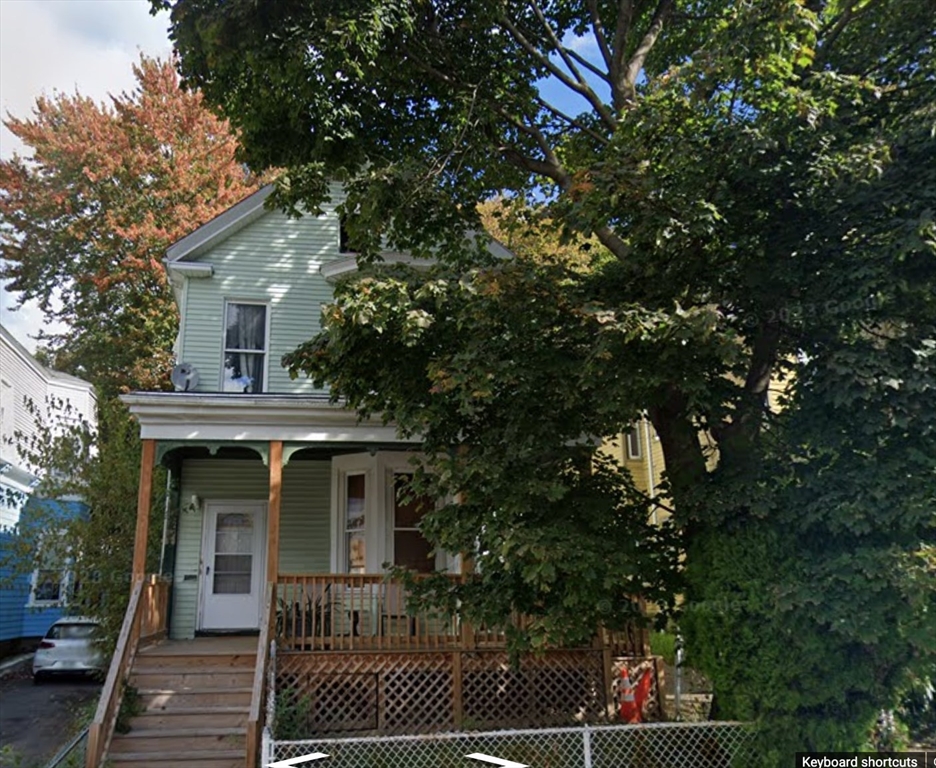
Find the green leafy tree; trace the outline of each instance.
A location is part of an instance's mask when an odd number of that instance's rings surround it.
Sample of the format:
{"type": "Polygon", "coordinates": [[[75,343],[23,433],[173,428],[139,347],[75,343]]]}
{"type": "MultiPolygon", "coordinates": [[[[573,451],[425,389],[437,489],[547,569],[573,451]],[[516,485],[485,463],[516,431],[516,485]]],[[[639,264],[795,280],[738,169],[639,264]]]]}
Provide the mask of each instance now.
{"type": "Polygon", "coordinates": [[[932,553],[936,502],[936,142],[935,4],[930,0],[625,0],[406,2],[153,0],[154,8],[169,8],[183,75],[240,128],[252,167],[283,166],[277,199],[288,211],[316,211],[330,177],[346,181],[345,215],[363,264],[375,260],[382,244],[438,258],[438,268],[422,273],[376,269],[341,287],[325,315],[326,331],[287,359],[296,373],[309,373],[363,412],[380,412],[406,433],[423,435],[432,469],[421,481],[462,500],[434,514],[426,529],[441,544],[486,560],[482,578],[456,595],[465,611],[489,616],[513,607],[538,616],[532,631],[517,633],[520,645],[574,637],[573,612],[585,623],[606,616],[601,600],[635,587],[637,562],[652,595],[674,587],[664,568],[639,559],[652,551],[666,561],[669,543],[641,529],[638,517],[607,510],[628,495],[625,482],[583,462],[580,452],[647,412],[660,438],[685,558],[685,629],[692,659],[712,675],[721,713],[762,723],[764,765],[785,764],[796,749],[856,749],[914,667],[933,657],[936,634],[932,553]],[[526,259],[497,264],[463,231],[479,227],[478,204],[499,195],[541,208],[567,240],[595,237],[610,256],[586,271],[526,259]]]}
{"type": "Polygon", "coordinates": [[[172,64],[143,56],[135,67],[136,90],[111,97],[109,104],[98,104],[79,94],[38,98],[30,118],[8,117],[4,125],[25,144],[30,154],[0,161],[0,275],[10,280],[6,290],[21,292],[23,300],[37,299],[47,319],[63,322],[67,329],[59,335],[40,334],[47,358],[56,367],[94,382],[103,398],[127,389],[167,388],[178,318],[163,260],[167,246],[258,188],[258,182],[236,158],[237,140],[229,125],[207,110],[199,93],[181,91],[172,64]]]}

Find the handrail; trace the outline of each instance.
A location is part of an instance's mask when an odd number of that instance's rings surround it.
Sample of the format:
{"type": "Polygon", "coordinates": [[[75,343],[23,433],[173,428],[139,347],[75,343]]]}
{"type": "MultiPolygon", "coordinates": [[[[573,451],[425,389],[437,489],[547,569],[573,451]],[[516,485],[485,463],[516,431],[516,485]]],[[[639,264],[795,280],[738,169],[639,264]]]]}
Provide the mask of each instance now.
{"type": "Polygon", "coordinates": [[[142,577],[134,583],[117,644],[100,697],[94,718],[89,727],[85,768],[98,768],[100,762],[112,733],[123,692],[122,682],[126,679],[136,648],[136,643],[139,638],[141,597],[144,583],[142,577]]]}
{"type": "Polygon", "coordinates": [[[275,620],[275,582],[268,582],[266,591],[263,617],[258,641],[250,708],[247,725],[246,748],[246,768],[256,768],[265,711],[264,698],[267,672],[269,661],[270,637],[275,620]]]}
{"type": "MultiPolygon", "coordinates": [[[[89,727],[88,725],[78,733],[62,748],[57,752],[45,766],[45,768],[58,768],[78,748],[82,741],[86,741],[88,737],[89,727]]],[[[86,749],[88,744],[85,744],[86,749]]]]}
{"type": "Polygon", "coordinates": [[[124,689],[123,683],[127,680],[141,640],[157,640],[166,635],[167,623],[168,594],[170,582],[157,576],[149,576],[134,583],[119,637],[94,718],[88,729],[88,743],[85,760],[86,768],[98,768],[112,736],[124,689]]]}

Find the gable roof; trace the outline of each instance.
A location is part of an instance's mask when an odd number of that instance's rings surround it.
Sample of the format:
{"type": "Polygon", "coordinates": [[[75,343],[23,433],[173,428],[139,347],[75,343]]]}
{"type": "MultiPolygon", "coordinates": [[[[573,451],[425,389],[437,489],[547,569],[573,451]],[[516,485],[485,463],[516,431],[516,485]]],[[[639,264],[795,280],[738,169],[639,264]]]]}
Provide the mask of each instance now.
{"type": "MultiPolygon", "coordinates": [[[[210,265],[203,268],[183,264],[184,260],[193,259],[210,250],[213,246],[234,234],[262,216],[267,212],[265,202],[273,190],[273,184],[268,184],[213,218],[173,244],[166,251],[165,264],[177,271],[190,273],[194,276],[210,276],[211,270],[210,265]]],[[[492,237],[487,249],[497,258],[512,258],[512,252],[496,239],[492,237]]],[[[467,231],[466,238],[473,240],[479,236],[476,231],[467,231]]],[[[395,260],[406,260],[411,257],[387,253],[395,260]]]]}
{"type": "Polygon", "coordinates": [[[273,190],[273,184],[268,184],[219,214],[170,246],[166,252],[166,263],[170,264],[195,257],[209,250],[212,246],[237,232],[266,213],[264,205],[267,198],[273,190]]]}

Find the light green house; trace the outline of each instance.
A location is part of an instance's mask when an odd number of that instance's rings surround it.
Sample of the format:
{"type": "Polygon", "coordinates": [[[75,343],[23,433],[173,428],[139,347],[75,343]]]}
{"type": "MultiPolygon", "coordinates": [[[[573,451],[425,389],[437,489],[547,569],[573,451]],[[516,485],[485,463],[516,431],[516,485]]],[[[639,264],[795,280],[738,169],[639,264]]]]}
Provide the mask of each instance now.
{"type": "MultiPolygon", "coordinates": [[[[166,263],[181,314],[174,393],[134,393],[123,398],[139,421],[144,441],[154,440],[156,457],[175,471],[180,499],[169,631],[172,638],[192,638],[198,633],[256,630],[260,623],[264,583],[289,574],[382,573],[384,563],[407,564],[426,570],[458,568],[458,557],[435,556],[417,531],[419,511],[397,509],[399,478],[411,471],[412,443],[399,440],[391,426],[359,422],[355,414],[329,403],[327,393],[315,390],[308,379],[291,379],[279,360],[319,330],[320,308],[332,295],[332,280],[356,267],[355,254],[342,252],[339,217],[334,208],[341,200],[341,189],[335,186],[322,214],[293,219],[263,206],[271,188],[265,187],[169,248],[166,263]],[[283,454],[279,520],[270,519],[270,450],[283,454]]],[[[412,261],[402,254],[386,254],[387,260],[412,261]]]]}

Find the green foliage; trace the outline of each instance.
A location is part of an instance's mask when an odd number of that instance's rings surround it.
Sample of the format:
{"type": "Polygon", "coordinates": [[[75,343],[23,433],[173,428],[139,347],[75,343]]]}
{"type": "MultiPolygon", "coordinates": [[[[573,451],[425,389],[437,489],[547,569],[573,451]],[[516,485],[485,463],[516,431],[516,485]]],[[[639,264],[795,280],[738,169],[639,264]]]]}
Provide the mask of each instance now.
{"type": "Polygon", "coordinates": [[[784,765],[794,750],[855,749],[865,743],[879,711],[893,706],[909,675],[936,655],[936,526],[936,222],[936,68],[933,0],[702,0],[421,3],[381,0],[354,3],[158,0],[153,6],[170,8],[182,72],[241,128],[251,162],[286,168],[276,199],[287,207],[316,210],[328,176],[348,182],[346,213],[368,263],[382,246],[435,254],[440,266],[423,273],[374,269],[342,287],[324,314],[325,332],[287,358],[295,374],[309,374],[363,413],[378,414],[426,440],[425,487],[461,499],[428,520],[425,529],[440,545],[484,559],[477,594],[456,594],[462,611],[502,620],[516,607],[537,615],[536,632],[515,638],[521,647],[573,636],[572,614],[592,623],[633,590],[672,601],[673,539],[644,530],[649,503],[633,499],[628,483],[603,467],[590,474],[589,450],[646,412],[660,437],[685,563],[685,624],[691,661],[712,677],[723,716],[757,719],[765,739],[764,765],[784,765]],[[479,204],[497,195],[530,204],[566,244],[596,238],[606,250],[586,270],[549,259],[495,263],[461,234],[479,223],[479,204]]]}
{"type": "Polygon", "coordinates": [[[124,684],[121,700],[114,726],[116,732],[122,734],[129,733],[132,729],[130,722],[133,718],[141,714],[143,710],[138,690],[133,686],[128,684],[124,684]]]}
{"type": "Polygon", "coordinates": [[[936,739],[936,669],[932,669],[925,675],[915,676],[902,693],[897,709],[897,715],[899,719],[906,727],[909,734],[915,741],[933,744],[936,739]]]}
{"type": "Polygon", "coordinates": [[[665,662],[670,665],[674,665],[676,658],[676,636],[669,632],[665,631],[653,631],[650,635],[651,654],[662,657],[665,662]]]}
{"type": "Polygon", "coordinates": [[[295,689],[287,687],[277,691],[275,703],[273,730],[276,740],[299,740],[311,738],[311,731],[312,700],[309,695],[301,693],[295,689]]]}

